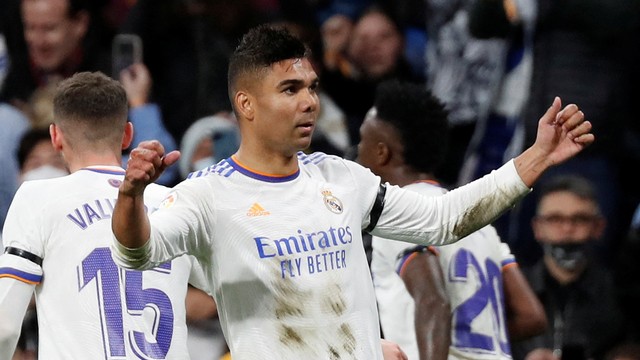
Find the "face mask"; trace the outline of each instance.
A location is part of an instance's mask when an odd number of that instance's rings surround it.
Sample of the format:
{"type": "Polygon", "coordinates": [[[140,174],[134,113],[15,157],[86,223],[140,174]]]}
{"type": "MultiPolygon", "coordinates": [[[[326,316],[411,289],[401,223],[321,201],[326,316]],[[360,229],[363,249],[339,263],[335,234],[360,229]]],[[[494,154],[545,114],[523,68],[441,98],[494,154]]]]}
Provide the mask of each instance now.
{"type": "Polygon", "coordinates": [[[204,169],[208,167],[217,163],[216,159],[212,156],[208,156],[210,157],[203,158],[194,162],[192,166],[193,170],[196,171],[204,169]]]}
{"type": "Polygon", "coordinates": [[[588,248],[586,243],[571,244],[565,243],[563,244],[544,244],[544,253],[554,259],[555,262],[562,268],[568,270],[574,270],[588,259],[588,248]]]}
{"type": "Polygon", "coordinates": [[[49,165],[44,165],[37,168],[30,170],[26,172],[22,175],[22,181],[45,179],[54,178],[68,175],[68,172],[57,167],[49,165]]]}

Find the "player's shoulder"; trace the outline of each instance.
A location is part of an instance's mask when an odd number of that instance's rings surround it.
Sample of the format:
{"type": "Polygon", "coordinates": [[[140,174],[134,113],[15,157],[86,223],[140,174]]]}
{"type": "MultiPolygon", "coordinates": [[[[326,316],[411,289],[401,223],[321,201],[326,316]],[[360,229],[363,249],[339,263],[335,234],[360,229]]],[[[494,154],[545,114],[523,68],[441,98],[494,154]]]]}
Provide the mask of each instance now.
{"type": "Polygon", "coordinates": [[[73,178],[69,175],[65,176],[47,179],[41,179],[24,181],[19,187],[16,193],[16,197],[19,198],[23,197],[44,199],[59,196],[64,196],[66,190],[64,189],[73,188],[73,178]]]}
{"type": "Polygon", "coordinates": [[[209,179],[224,178],[229,178],[237,171],[230,160],[231,159],[221,159],[218,163],[196,171],[191,172],[185,179],[186,182],[196,179],[209,178],[209,179]]]}
{"type": "Polygon", "coordinates": [[[318,152],[309,153],[299,152],[297,155],[301,171],[312,172],[320,172],[326,174],[330,174],[335,172],[344,174],[346,172],[356,173],[361,172],[370,172],[370,170],[353,161],[345,159],[339,156],[318,152]]]}
{"type": "Polygon", "coordinates": [[[155,183],[153,183],[148,185],[145,189],[145,194],[144,192],[145,199],[145,203],[150,204],[155,204],[165,199],[172,189],[169,187],[155,183]]]}
{"type": "Polygon", "coordinates": [[[439,196],[445,194],[447,191],[447,189],[439,185],[439,183],[430,181],[419,181],[403,186],[403,188],[414,192],[420,193],[421,195],[430,197],[435,196],[439,196]]]}

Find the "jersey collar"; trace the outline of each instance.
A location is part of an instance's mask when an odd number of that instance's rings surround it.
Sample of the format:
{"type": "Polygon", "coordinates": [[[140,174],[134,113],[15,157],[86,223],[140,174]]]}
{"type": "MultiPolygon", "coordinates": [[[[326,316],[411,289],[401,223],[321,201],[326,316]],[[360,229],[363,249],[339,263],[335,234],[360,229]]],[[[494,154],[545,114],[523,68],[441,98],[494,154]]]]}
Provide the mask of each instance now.
{"type": "Polygon", "coordinates": [[[295,179],[299,176],[300,172],[299,167],[294,173],[287,175],[275,175],[262,173],[255,170],[251,169],[240,163],[232,156],[227,159],[227,162],[237,171],[248,177],[261,181],[269,182],[274,183],[278,183],[287,182],[295,179]]]}

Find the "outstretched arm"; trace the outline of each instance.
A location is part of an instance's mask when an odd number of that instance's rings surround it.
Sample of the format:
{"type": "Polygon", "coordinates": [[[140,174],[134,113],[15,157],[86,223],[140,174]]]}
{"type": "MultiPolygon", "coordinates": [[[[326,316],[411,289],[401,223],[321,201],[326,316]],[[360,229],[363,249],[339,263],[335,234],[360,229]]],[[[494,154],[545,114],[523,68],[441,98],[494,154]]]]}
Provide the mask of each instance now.
{"type": "Polygon", "coordinates": [[[143,141],[131,152],[124,180],[119,189],[118,198],[112,215],[112,230],[119,243],[126,248],[135,249],[139,248],[146,244],[150,236],[150,226],[143,200],[143,196],[146,186],[158,179],[166,167],[170,166],[178,160],[180,155],[178,151],[171,152],[165,155],[163,146],[157,141],[143,141]]]}
{"type": "Polygon", "coordinates": [[[415,301],[415,329],[420,359],[447,359],[451,340],[451,313],[450,304],[444,286],[444,277],[436,255],[425,249],[423,252],[414,252],[402,267],[400,275],[404,282],[407,289],[415,301]]]}
{"type": "Polygon", "coordinates": [[[584,115],[575,104],[568,105],[561,110],[561,100],[557,96],[551,106],[539,121],[536,140],[534,144],[517,157],[514,162],[518,173],[526,185],[531,187],[544,171],[550,167],[561,163],[576,155],[595,140],[594,136],[591,132],[591,123],[584,120],[584,115]]]}

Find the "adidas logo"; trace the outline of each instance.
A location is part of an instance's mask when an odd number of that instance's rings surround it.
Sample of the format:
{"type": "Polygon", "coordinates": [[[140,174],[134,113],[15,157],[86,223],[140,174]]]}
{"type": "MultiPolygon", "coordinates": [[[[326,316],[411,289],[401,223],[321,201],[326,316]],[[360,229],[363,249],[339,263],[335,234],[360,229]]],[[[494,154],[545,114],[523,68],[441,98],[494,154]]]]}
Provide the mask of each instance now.
{"type": "Polygon", "coordinates": [[[252,217],[259,216],[263,216],[270,215],[270,212],[266,211],[262,206],[257,203],[254,203],[251,208],[247,211],[246,215],[252,217]]]}

